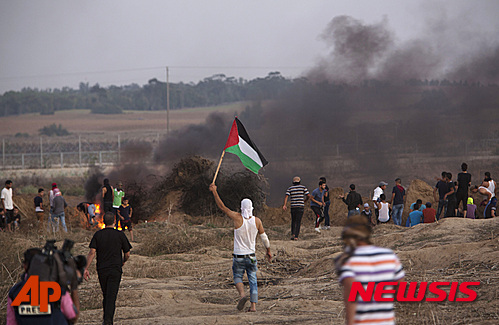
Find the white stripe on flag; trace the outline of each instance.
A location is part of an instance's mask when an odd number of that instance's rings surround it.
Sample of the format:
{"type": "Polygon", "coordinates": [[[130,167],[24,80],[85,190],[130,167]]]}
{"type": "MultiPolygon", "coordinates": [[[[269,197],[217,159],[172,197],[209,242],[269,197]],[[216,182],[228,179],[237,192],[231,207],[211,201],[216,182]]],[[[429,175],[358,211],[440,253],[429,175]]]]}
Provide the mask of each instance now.
{"type": "Polygon", "coordinates": [[[257,152],[246,142],[239,136],[239,147],[241,151],[242,152],[254,161],[260,166],[263,167],[263,164],[257,152]]]}

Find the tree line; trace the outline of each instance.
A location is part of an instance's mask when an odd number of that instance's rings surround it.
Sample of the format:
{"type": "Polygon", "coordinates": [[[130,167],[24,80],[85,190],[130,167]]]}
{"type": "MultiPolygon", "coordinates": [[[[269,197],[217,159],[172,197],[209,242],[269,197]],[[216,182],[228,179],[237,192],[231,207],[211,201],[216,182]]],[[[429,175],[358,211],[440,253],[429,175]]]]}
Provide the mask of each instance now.
{"type": "MultiPolygon", "coordinates": [[[[25,88],[20,91],[9,91],[0,96],[0,116],[17,115],[31,113],[37,113],[48,115],[60,110],[83,109],[90,109],[92,113],[109,114],[121,113],[125,110],[142,110],[146,111],[167,110],[167,83],[154,78],[144,85],[133,84],[124,86],[116,86],[102,87],[98,84],[91,86],[87,83],[80,83],[79,88],[75,89],[69,88],[40,90],[31,88],[25,88]]],[[[247,80],[218,74],[204,79],[196,83],[170,83],[169,88],[171,109],[212,106],[241,101],[258,101],[279,98],[282,94],[291,89],[300,89],[310,81],[305,78],[290,79],[284,77],[278,72],[270,72],[266,77],[247,80]]],[[[447,87],[482,87],[486,85],[478,83],[469,83],[465,81],[433,80],[425,80],[409,79],[402,84],[411,87],[447,87]]],[[[359,87],[382,88],[391,85],[390,81],[373,80],[364,80],[359,87]]]]}

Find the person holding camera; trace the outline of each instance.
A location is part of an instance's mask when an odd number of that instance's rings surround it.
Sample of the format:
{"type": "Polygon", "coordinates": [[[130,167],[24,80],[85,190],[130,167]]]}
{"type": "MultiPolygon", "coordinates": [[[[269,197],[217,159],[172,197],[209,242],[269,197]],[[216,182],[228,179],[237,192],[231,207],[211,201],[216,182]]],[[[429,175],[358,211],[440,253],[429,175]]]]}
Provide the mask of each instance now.
{"type": "Polygon", "coordinates": [[[90,274],[88,269],[97,254],[97,271],[99,281],[103,295],[103,324],[113,324],[113,320],[115,312],[116,306],[115,306],[122,274],[122,267],[129,258],[131,246],[125,234],[118,230],[114,229],[115,223],[115,216],[113,212],[106,212],[104,219],[105,228],[98,231],[94,234],[89,246],[90,250],[87,257],[87,264],[84,273],[84,278],[88,281],[90,274]]]}
{"type": "Polygon", "coordinates": [[[86,261],[84,256],[73,257],[70,252],[73,242],[66,240],[62,251],[58,251],[54,245],[54,241],[48,241],[43,250],[38,248],[31,248],[25,251],[24,255],[23,266],[25,273],[22,274],[21,281],[15,284],[9,291],[7,302],[7,325],[27,325],[31,324],[42,325],[63,325],[76,323],[79,315],[80,306],[79,297],[77,286],[81,281],[81,273],[86,261]],[[42,313],[28,305],[22,304],[18,306],[12,306],[12,303],[21,292],[27,281],[32,274],[38,276],[41,281],[54,281],[58,282],[61,288],[61,295],[59,300],[55,302],[50,302],[50,313],[42,313]],[[50,264],[49,260],[56,261],[50,264]]]}

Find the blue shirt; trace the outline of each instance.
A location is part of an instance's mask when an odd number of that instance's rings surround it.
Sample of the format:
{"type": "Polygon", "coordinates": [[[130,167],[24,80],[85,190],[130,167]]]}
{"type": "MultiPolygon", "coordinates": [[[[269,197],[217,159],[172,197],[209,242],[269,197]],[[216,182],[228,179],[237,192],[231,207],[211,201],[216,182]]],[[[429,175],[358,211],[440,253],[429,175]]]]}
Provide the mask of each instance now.
{"type": "Polygon", "coordinates": [[[416,225],[420,223],[421,223],[421,219],[423,218],[423,214],[422,212],[418,210],[419,211],[414,211],[409,214],[410,224],[411,227],[416,225]]]}
{"type": "MultiPolygon", "coordinates": [[[[422,210],[426,209],[426,205],[422,204],[419,209],[419,211],[424,211],[422,210]]],[[[410,210],[414,210],[414,207],[416,203],[412,203],[410,207],[410,210]]]]}
{"type": "MultiPolygon", "coordinates": [[[[313,199],[314,199],[319,202],[323,202],[323,200],[324,190],[320,190],[320,188],[315,188],[317,189],[313,190],[312,195],[313,199]]],[[[311,206],[314,206],[319,207],[321,206],[313,201],[311,201],[311,206]]]]}

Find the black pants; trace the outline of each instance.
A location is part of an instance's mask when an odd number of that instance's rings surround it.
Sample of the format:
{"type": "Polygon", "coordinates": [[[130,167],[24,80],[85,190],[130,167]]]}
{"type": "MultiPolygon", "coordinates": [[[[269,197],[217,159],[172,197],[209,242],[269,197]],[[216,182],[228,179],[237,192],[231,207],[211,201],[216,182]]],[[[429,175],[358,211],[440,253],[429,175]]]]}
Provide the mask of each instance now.
{"type": "Polygon", "coordinates": [[[104,324],[113,324],[113,320],[115,311],[115,305],[118,293],[122,273],[121,269],[115,268],[108,268],[104,269],[98,270],[98,276],[101,288],[103,295],[103,310],[104,314],[103,316],[104,324]]]}
{"type": "Polygon", "coordinates": [[[109,212],[114,212],[113,207],[113,201],[103,201],[105,202],[101,205],[103,205],[104,213],[109,212]]]}
{"type": "Polygon", "coordinates": [[[320,207],[316,206],[311,206],[311,208],[313,211],[315,215],[316,219],[315,224],[315,228],[319,228],[320,223],[324,218],[323,214],[323,210],[320,207]]]}
{"type": "Polygon", "coordinates": [[[463,211],[467,211],[467,207],[468,193],[466,192],[458,192],[456,193],[457,203],[456,208],[459,208],[460,201],[461,203],[462,201],[463,211]]]}
{"type": "Polygon", "coordinates": [[[304,208],[291,208],[291,215],[292,219],[291,228],[291,233],[292,237],[298,238],[300,232],[301,222],[303,216],[304,210],[304,208]]]}

